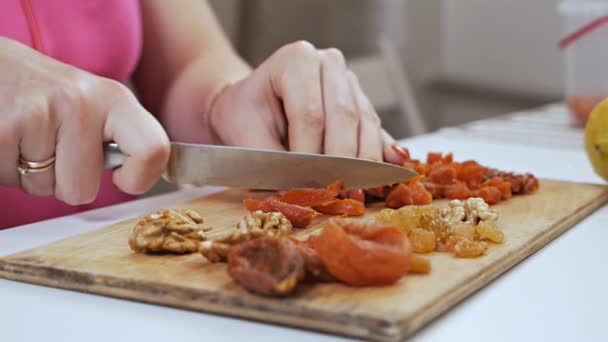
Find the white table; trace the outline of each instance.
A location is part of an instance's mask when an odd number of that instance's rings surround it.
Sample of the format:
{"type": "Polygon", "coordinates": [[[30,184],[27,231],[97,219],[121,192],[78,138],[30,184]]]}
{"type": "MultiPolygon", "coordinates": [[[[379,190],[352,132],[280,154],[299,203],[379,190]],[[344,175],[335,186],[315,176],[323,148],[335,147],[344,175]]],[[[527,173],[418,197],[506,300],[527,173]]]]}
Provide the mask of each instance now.
{"type": "MultiPolygon", "coordinates": [[[[423,341],[608,341],[603,310],[608,306],[608,247],[608,207],[604,207],[572,229],[422,330],[412,339],[423,341]]],[[[82,341],[229,341],[258,340],[295,341],[329,341],[341,338],[259,323],[74,292],[0,280],[0,341],[35,341],[39,340],[82,341]]],[[[497,168],[522,172],[529,171],[543,178],[602,183],[592,171],[582,149],[582,130],[568,127],[567,113],[563,107],[555,105],[531,112],[517,113],[505,118],[481,121],[463,127],[447,129],[400,142],[410,148],[415,157],[422,157],[429,151],[453,151],[457,159],[473,158],[497,168]]],[[[56,219],[0,232],[0,256],[96,229],[114,222],[197,197],[218,189],[191,189],[73,216],[56,219]]]]}

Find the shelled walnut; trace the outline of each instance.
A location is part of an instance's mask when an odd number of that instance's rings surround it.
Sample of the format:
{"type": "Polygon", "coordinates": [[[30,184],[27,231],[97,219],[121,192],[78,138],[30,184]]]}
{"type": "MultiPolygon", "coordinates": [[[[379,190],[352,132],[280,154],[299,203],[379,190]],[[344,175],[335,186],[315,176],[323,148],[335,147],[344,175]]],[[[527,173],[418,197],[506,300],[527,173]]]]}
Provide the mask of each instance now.
{"type": "Polygon", "coordinates": [[[198,252],[198,244],[206,239],[205,232],[210,229],[201,227],[203,220],[197,213],[192,210],[175,211],[166,209],[149,214],[138,221],[129,240],[129,245],[132,250],[139,253],[160,252],[167,252],[181,254],[198,252]]]}
{"type": "Polygon", "coordinates": [[[483,221],[496,222],[498,219],[498,212],[489,208],[489,205],[481,198],[470,198],[465,201],[457,200],[453,200],[449,203],[449,207],[442,210],[442,215],[444,219],[452,223],[457,223],[464,222],[474,226],[483,221]]]}
{"type": "Polygon", "coordinates": [[[290,222],[282,213],[276,212],[265,213],[261,211],[256,211],[241,220],[234,229],[218,237],[200,243],[199,248],[200,253],[211,262],[222,262],[227,260],[227,256],[232,246],[239,243],[261,237],[278,237],[285,236],[291,233],[293,228],[290,222]]]}

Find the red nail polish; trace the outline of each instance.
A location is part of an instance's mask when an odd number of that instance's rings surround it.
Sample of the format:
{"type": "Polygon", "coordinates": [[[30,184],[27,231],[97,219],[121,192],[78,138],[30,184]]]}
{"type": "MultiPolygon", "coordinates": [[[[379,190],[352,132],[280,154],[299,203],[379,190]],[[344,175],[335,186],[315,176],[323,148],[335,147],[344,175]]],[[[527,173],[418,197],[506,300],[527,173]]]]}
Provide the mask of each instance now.
{"type": "Polygon", "coordinates": [[[391,147],[394,152],[404,159],[404,161],[409,160],[410,160],[410,154],[408,149],[407,148],[403,148],[400,146],[396,144],[393,144],[391,147]]]}

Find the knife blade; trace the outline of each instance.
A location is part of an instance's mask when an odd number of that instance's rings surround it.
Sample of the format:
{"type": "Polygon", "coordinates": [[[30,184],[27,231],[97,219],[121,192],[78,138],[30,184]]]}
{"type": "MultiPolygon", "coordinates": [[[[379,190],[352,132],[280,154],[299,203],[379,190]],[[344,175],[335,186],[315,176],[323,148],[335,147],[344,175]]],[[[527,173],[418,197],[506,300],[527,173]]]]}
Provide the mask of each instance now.
{"type": "MultiPolygon", "coordinates": [[[[213,185],[240,188],[276,190],[282,190],[305,187],[320,188],[337,181],[342,181],[346,189],[370,188],[405,181],[418,174],[413,170],[391,164],[355,158],[316,154],[266,150],[225,146],[180,143],[172,142],[170,158],[163,178],[169,182],[182,185],[213,185]]],[[[126,157],[116,143],[106,143],[104,147],[106,169],[119,167],[126,157]]]]}

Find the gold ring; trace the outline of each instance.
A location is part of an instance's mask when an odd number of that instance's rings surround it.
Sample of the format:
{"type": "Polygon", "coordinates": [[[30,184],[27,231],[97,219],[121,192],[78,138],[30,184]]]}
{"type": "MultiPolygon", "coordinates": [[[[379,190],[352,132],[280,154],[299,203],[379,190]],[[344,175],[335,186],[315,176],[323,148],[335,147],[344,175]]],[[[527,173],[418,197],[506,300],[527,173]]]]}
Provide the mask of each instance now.
{"type": "Polygon", "coordinates": [[[38,173],[46,171],[54,166],[55,160],[55,156],[54,156],[46,160],[39,162],[34,162],[28,161],[20,157],[19,162],[17,169],[21,175],[25,175],[29,173],[38,173]]]}

